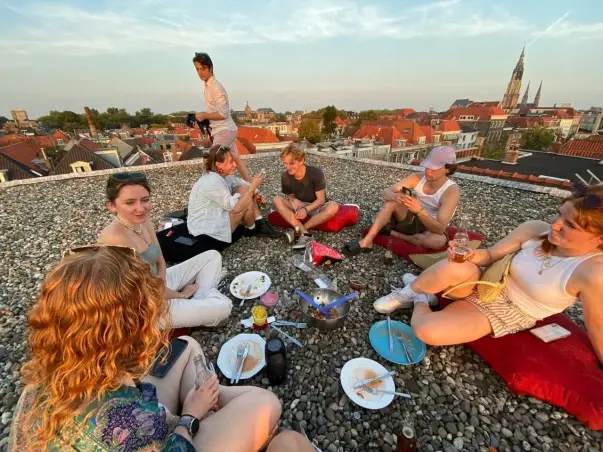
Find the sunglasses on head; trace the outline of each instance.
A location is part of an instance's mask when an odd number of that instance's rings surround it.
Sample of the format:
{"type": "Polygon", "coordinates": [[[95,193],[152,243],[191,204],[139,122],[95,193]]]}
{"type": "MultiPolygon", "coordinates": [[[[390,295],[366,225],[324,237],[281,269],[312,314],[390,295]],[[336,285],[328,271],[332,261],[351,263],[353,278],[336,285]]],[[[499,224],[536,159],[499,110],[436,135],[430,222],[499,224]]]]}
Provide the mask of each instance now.
{"type": "Polygon", "coordinates": [[[69,249],[68,254],[72,255],[74,254],[91,251],[96,252],[102,249],[107,249],[135,256],[138,254],[134,248],[120,245],[98,244],[90,244],[69,249]]]}
{"type": "Polygon", "coordinates": [[[146,181],[146,174],[139,172],[125,172],[123,173],[116,173],[111,175],[109,179],[119,182],[131,182],[146,181]]]}
{"type": "Polygon", "coordinates": [[[571,190],[572,195],[575,197],[583,197],[583,206],[588,209],[595,210],[599,210],[603,211],[603,199],[597,195],[587,193],[587,186],[582,183],[575,183],[571,190]]]}

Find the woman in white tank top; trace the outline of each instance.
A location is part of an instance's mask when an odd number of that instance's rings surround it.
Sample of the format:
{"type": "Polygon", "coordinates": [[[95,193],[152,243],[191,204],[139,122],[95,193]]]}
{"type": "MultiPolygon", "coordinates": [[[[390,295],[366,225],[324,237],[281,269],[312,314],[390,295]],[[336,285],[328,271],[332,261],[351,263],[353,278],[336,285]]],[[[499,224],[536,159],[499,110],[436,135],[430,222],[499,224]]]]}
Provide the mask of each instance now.
{"type": "Polygon", "coordinates": [[[593,186],[576,186],[571,197],[563,201],[558,214],[551,224],[540,221],[532,221],[522,224],[491,248],[472,252],[465,263],[455,263],[450,260],[439,261],[416,278],[412,275],[406,276],[407,286],[375,301],[375,309],[384,314],[399,308],[414,306],[411,324],[417,336],[425,342],[434,345],[448,345],[466,343],[490,334],[498,337],[532,327],[536,321],[561,312],[578,301],[583,303],[585,323],[593,346],[603,363],[603,282],[603,185],[593,186]],[[432,312],[430,305],[434,299],[433,295],[464,283],[479,280],[483,268],[511,253],[517,253],[512,261],[507,285],[499,298],[490,302],[481,301],[474,291],[475,285],[466,285],[449,293],[458,300],[439,312],[432,312]]]}

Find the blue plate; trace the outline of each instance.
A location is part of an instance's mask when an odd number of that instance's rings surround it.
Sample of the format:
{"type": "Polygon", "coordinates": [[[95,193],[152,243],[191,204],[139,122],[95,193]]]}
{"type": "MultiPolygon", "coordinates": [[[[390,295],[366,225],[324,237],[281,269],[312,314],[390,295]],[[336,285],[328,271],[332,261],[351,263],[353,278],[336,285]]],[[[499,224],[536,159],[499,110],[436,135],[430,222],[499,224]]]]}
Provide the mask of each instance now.
{"type": "Polygon", "coordinates": [[[391,320],[391,330],[393,338],[393,353],[389,352],[389,345],[387,319],[376,323],[370,328],[369,335],[370,342],[375,351],[384,358],[391,362],[404,365],[415,364],[424,359],[426,352],[426,345],[416,337],[410,326],[400,321],[391,320]],[[403,331],[410,339],[410,344],[407,340],[404,343],[413,361],[409,363],[400,340],[396,339],[403,331]]]}

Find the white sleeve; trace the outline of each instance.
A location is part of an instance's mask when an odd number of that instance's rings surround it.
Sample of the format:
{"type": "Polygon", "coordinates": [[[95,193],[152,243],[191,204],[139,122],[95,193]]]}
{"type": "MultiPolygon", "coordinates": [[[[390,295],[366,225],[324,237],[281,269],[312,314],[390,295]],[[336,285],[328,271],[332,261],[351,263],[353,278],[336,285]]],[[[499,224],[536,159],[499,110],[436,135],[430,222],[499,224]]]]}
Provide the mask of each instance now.
{"type": "Polygon", "coordinates": [[[219,113],[225,120],[230,116],[228,96],[225,90],[221,84],[215,83],[212,87],[212,91],[211,96],[217,113],[219,113]]]}
{"type": "Polygon", "coordinates": [[[205,196],[225,210],[227,211],[231,211],[237,203],[241,195],[238,193],[231,195],[225,187],[221,187],[213,185],[204,192],[205,196]]]}

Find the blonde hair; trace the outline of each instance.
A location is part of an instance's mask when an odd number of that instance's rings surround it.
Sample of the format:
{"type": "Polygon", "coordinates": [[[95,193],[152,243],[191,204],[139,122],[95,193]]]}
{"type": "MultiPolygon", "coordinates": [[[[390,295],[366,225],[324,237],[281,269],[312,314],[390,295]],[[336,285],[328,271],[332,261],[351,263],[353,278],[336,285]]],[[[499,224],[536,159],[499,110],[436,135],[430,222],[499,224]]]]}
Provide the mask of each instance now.
{"type": "Polygon", "coordinates": [[[280,155],[281,159],[286,156],[290,156],[296,161],[305,161],[306,154],[304,150],[298,145],[294,143],[290,143],[286,148],[282,150],[280,155]]]}
{"type": "Polygon", "coordinates": [[[25,383],[31,386],[35,392],[29,412],[37,415],[25,418],[24,430],[28,437],[28,450],[45,450],[47,443],[67,431],[87,400],[101,399],[103,395],[122,386],[124,377],[138,380],[147,373],[161,348],[168,345],[167,329],[162,331],[158,325],[168,319],[168,303],[163,299],[164,281],[152,275],[148,264],[126,249],[100,248],[77,253],[65,258],[50,271],[42,287],[38,302],[29,313],[29,343],[32,358],[22,368],[25,383]]]}

